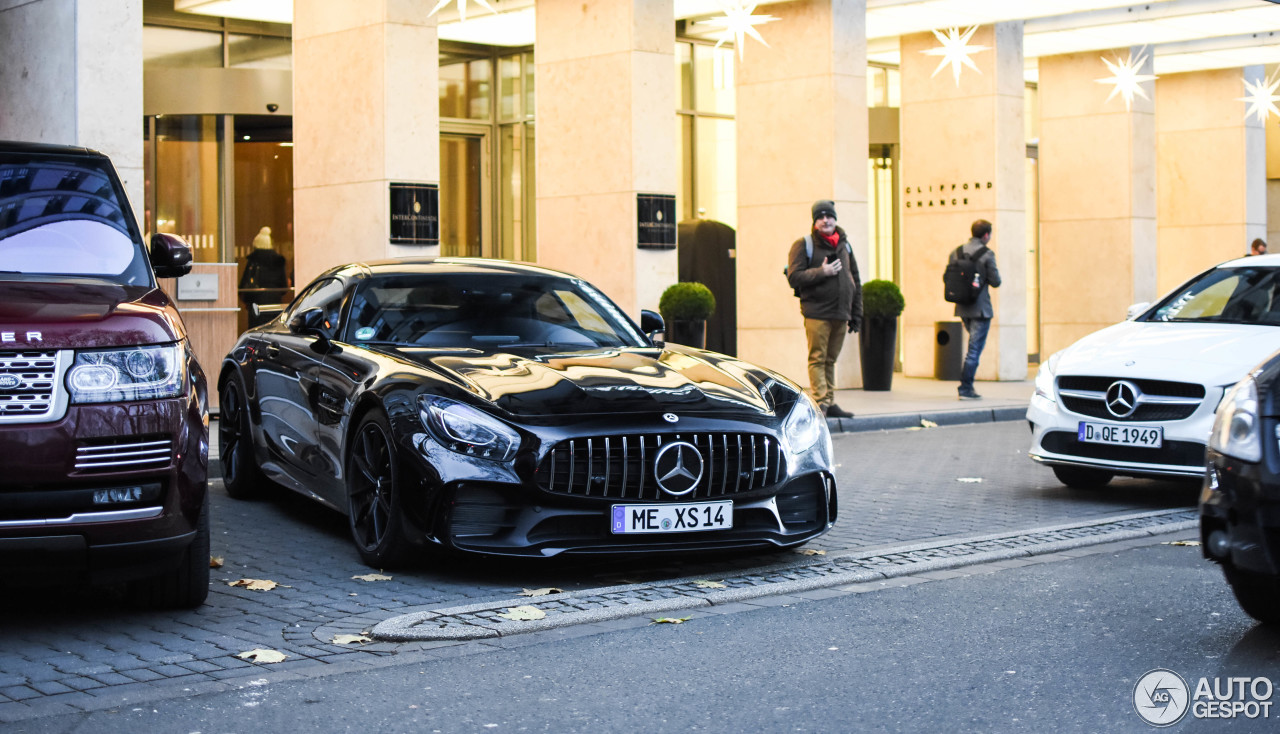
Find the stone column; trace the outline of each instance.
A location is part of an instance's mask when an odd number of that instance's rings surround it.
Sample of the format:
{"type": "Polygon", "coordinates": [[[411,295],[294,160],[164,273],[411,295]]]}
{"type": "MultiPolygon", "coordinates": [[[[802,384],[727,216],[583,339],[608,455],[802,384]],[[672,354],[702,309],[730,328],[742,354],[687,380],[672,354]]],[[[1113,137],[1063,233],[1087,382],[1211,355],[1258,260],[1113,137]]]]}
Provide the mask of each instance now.
{"type": "Polygon", "coordinates": [[[97,149],[112,158],[140,222],[144,200],[143,181],[143,141],[142,0],[122,0],[106,3],[95,0],[34,0],[30,2],[0,2],[0,116],[0,139],[76,145],[97,149]]]}
{"type": "Polygon", "coordinates": [[[1021,21],[979,27],[966,45],[987,47],[968,56],[978,70],[962,65],[958,83],[950,66],[938,69],[941,56],[926,53],[942,46],[933,33],[912,34],[901,38],[901,87],[902,282],[906,304],[904,372],[911,376],[934,376],[937,321],[956,321],[953,304],[944,301],[942,277],[950,252],[970,238],[971,223],[982,218],[994,225],[990,247],[995,253],[1003,285],[990,289],[995,314],[977,374],[978,379],[1022,380],[1027,373],[1025,160],[1026,156],[1022,27],[1021,21]]]}
{"type": "Polygon", "coordinates": [[[677,182],[677,146],[675,121],[674,14],[672,0],[541,0],[536,5],[537,153],[538,263],[577,274],[596,284],[637,321],[640,308],[656,309],[662,291],[677,280],[676,251],[638,248],[638,194],[674,195],[677,182]]]}
{"type": "Polygon", "coordinates": [[[1047,357],[1087,334],[1125,319],[1128,305],[1156,297],[1156,157],[1153,83],[1141,83],[1146,96],[1134,94],[1129,108],[1119,93],[1109,99],[1113,86],[1097,81],[1114,75],[1103,60],[1147,59],[1139,74],[1152,74],[1150,49],[1132,48],[1040,58],[1039,62],[1041,219],[1041,287],[1042,355],[1047,357]]]}
{"type": "MultiPolygon", "coordinates": [[[[737,68],[738,216],[737,252],[738,353],[743,359],[765,365],[807,387],[807,347],[799,305],[783,275],[791,244],[811,230],[811,203],[825,198],[835,201],[839,226],[846,231],[865,281],[868,254],[867,163],[869,149],[866,74],[865,0],[805,0],[760,8],[781,20],[758,26],[769,47],[748,39],[737,68]]],[[[861,385],[856,334],[846,340],[838,365],[837,386],[843,388],[861,385]]]]}
{"type": "Polygon", "coordinates": [[[1157,178],[1157,218],[1159,250],[1157,258],[1157,292],[1162,295],[1195,274],[1222,261],[1247,254],[1253,238],[1266,237],[1266,131],[1256,116],[1244,117],[1245,105],[1239,101],[1246,91],[1242,79],[1261,84],[1266,74],[1262,65],[1243,68],[1166,75],[1156,81],[1155,127],[1158,153],[1157,178]]]}
{"type": "Polygon", "coordinates": [[[326,0],[295,0],[293,32],[293,105],[296,251],[295,280],[300,286],[328,267],[350,261],[410,255],[436,255],[439,247],[405,246],[390,244],[390,183],[439,184],[438,41],[432,3],[373,0],[351,3],[326,0]]]}

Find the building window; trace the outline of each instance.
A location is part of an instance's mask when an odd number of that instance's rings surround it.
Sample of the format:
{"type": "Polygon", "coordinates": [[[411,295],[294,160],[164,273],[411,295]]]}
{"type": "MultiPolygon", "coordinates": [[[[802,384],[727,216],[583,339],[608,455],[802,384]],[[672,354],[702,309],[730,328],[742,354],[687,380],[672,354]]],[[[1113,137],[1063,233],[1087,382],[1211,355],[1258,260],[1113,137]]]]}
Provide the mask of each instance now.
{"type": "Polygon", "coordinates": [[[676,45],[675,59],[678,85],[677,135],[681,146],[681,171],[677,192],[677,209],[681,220],[700,218],[716,220],[736,228],[736,126],[734,115],[736,111],[734,49],[691,41],[680,41],[676,45]]]}

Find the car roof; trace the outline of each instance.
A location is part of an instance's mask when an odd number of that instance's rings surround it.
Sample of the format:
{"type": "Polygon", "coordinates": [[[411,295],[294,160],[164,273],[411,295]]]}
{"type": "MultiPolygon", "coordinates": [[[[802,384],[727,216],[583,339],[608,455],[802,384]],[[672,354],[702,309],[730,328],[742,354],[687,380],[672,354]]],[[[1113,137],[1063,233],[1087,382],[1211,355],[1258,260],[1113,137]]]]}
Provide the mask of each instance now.
{"type": "Polygon", "coordinates": [[[1221,263],[1216,267],[1221,268],[1248,267],[1255,266],[1280,267],[1280,253],[1275,254],[1268,254],[1244,256],[1221,263]]]}
{"type": "Polygon", "coordinates": [[[456,257],[410,257],[359,262],[372,276],[402,274],[492,274],[531,275],[560,278],[577,278],[571,274],[531,264],[484,258],[456,257]]]}
{"type": "Polygon", "coordinates": [[[0,140],[0,153],[12,153],[69,156],[106,157],[101,152],[91,149],[77,146],[18,141],[0,140]]]}

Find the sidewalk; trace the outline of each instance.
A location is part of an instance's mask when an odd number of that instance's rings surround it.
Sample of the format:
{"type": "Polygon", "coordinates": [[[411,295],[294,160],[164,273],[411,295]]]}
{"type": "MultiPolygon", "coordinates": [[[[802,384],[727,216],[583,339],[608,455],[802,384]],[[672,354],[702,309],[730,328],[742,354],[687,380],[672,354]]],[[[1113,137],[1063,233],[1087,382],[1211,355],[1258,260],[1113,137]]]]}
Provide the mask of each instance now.
{"type": "Polygon", "coordinates": [[[837,390],[835,401],[839,406],[855,414],[854,419],[827,418],[828,426],[833,433],[902,428],[920,426],[925,419],[939,425],[947,425],[1023,419],[1034,388],[1032,380],[999,382],[977,381],[974,388],[984,397],[980,400],[958,400],[957,382],[907,377],[898,372],[894,375],[891,391],[867,391],[860,389],[837,390]]]}

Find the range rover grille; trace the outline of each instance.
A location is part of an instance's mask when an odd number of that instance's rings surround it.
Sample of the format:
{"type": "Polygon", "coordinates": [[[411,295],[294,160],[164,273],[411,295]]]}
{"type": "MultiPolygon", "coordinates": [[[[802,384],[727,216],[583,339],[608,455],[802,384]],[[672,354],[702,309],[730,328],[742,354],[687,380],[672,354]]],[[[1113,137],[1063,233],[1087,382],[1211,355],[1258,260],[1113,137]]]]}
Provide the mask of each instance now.
{"type": "Polygon", "coordinates": [[[786,475],[786,467],[778,441],[769,435],[742,433],[683,433],[660,435],[649,434],[576,438],[557,443],[543,459],[536,474],[538,487],[557,494],[631,500],[689,501],[734,495],[775,484],[786,475]],[[678,440],[692,444],[702,456],[702,476],[692,491],[677,497],[660,490],[655,473],[654,462],[663,444],[678,440]]]}
{"type": "Polygon", "coordinates": [[[100,439],[83,442],[77,446],[75,468],[79,472],[94,473],[164,469],[170,465],[172,452],[172,440],[166,436],[133,436],[122,439],[100,439]]]}
{"type": "Polygon", "coordinates": [[[0,352],[0,420],[16,420],[46,417],[53,410],[58,374],[57,350],[41,350],[37,351],[0,352]]]}

